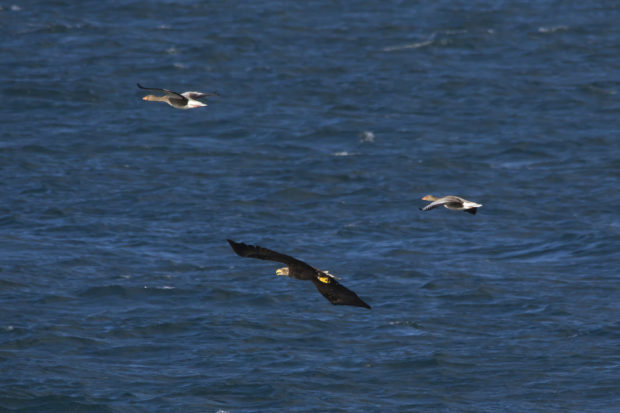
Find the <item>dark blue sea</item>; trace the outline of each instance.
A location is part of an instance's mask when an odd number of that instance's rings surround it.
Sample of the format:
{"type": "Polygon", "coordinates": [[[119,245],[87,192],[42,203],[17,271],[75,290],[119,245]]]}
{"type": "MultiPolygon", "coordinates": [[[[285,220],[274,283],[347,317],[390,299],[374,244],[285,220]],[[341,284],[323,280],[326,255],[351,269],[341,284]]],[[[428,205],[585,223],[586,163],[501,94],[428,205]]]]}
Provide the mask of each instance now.
{"type": "Polygon", "coordinates": [[[6,1],[0,3],[0,402],[1,412],[620,412],[620,4],[617,0],[581,1],[503,1],[499,0],[246,2],[182,0],[6,1]],[[310,282],[275,276],[279,263],[238,257],[226,242],[227,238],[287,253],[340,277],[340,281],[373,307],[332,306],[310,282]],[[181,111],[159,102],[145,102],[136,82],[149,87],[220,93],[203,108],[181,111]],[[421,212],[426,195],[458,195],[483,205],[475,216],[442,208],[421,212]]]}

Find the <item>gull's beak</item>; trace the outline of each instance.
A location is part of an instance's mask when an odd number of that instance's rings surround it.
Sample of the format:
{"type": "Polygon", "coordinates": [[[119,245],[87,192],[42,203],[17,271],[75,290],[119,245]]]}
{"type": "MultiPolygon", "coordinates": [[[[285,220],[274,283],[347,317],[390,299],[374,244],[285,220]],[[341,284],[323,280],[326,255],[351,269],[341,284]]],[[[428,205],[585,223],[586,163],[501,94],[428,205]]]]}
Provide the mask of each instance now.
{"type": "Polygon", "coordinates": [[[145,96],[141,99],[144,100],[148,100],[148,96],[145,96]]]}
{"type": "Polygon", "coordinates": [[[281,269],[277,269],[276,271],[276,275],[278,276],[282,276],[283,274],[283,270],[281,269]]]}

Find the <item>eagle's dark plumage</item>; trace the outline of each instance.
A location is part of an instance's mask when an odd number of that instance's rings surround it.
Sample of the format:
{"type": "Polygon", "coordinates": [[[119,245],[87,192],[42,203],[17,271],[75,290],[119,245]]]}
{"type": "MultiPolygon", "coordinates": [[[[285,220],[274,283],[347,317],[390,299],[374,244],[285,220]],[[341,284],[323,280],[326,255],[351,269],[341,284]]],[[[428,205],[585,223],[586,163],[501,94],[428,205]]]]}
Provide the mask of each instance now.
{"type": "MultiPolygon", "coordinates": [[[[282,275],[287,275],[293,278],[312,281],[318,291],[334,305],[347,305],[363,307],[370,309],[371,307],[357,296],[354,292],[346,288],[327,272],[319,270],[305,263],[290,256],[273,251],[263,247],[238,243],[231,240],[227,240],[231,247],[239,256],[243,257],[274,261],[284,263],[288,268],[288,273],[282,271],[282,275]]],[[[279,275],[281,270],[277,270],[279,275]]]]}

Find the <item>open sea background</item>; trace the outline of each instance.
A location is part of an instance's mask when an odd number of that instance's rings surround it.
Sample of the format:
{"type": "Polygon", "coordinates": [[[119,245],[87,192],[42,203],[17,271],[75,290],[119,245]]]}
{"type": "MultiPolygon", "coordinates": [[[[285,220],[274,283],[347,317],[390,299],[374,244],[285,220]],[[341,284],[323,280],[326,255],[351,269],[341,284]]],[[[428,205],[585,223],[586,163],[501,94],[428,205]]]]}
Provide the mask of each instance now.
{"type": "Polygon", "coordinates": [[[620,408],[620,6],[617,0],[583,1],[359,1],[265,2],[88,0],[11,0],[0,3],[1,60],[0,165],[0,412],[382,412],[386,411],[473,412],[619,412],[620,408]],[[309,283],[274,276],[278,263],[239,258],[226,243],[227,238],[282,251],[335,274],[374,309],[330,305],[309,283]],[[183,112],[162,103],[143,102],[136,81],[150,87],[220,92],[207,107],[183,112]],[[476,216],[442,209],[421,213],[425,194],[455,194],[483,204],[476,216]]]}

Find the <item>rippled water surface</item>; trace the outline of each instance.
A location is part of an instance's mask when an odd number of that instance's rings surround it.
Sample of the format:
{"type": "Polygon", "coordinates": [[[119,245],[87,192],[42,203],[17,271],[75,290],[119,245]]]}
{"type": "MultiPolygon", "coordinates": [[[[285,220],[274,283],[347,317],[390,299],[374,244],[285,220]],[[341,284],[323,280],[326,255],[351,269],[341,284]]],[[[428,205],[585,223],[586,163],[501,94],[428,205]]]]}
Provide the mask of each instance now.
{"type": "Polygon", "coordinates": [[[620,5],[615,1],[535,1],[333,2],[71,1],[11,1],[0,4],[1,59],[0,166],[0,410],[20,412],[243,412],[388,411],[549,412],[618,411],[620,370],[620,216],[618,212],[620,165],[620,5]],[[228,246],[226,238],[276,249],[328,270],[372,306],[372,310],[329,304],[310,283],[274,276],[278,263],[239,258],[228,246]],[[206,107],[183,112],[157,102],[144,102],[135,82],[151,87],[220,92],[206,107]],[[484,205],[475,216],[442,208],[420,213],[425,194],[457,194],[484,205]]]}

